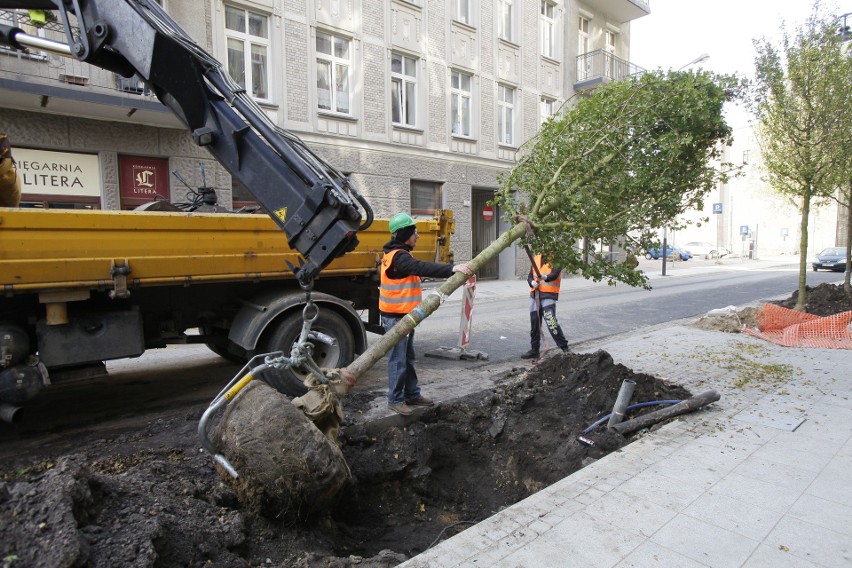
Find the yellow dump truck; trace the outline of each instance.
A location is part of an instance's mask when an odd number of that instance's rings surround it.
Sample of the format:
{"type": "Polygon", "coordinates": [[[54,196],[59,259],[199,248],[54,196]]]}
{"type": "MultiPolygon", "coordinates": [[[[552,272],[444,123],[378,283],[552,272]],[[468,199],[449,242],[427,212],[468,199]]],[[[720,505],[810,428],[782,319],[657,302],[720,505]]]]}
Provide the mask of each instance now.
{"type": "MultiPolygon", "coordinates": [[[[7,414],[46,384],[104,375],[106,360],[139,356],[147,349],[164,347],[171,343],[201,342],[220,355],[238,362],[261,352],[280,350],[288,353],[301,330],[305,293],[285,261],[299,265],[299,254],[288,247],[286,234],[266,215],[135,211],[61,211],[0,208],[0,401],[7,414]]],[[[379,332],[377,267],[383,244],[389,239],[388,220],[377,220],[360,234],[356,249],[332,261],[315,280],[312,298],[321,308],[312,329],[334,339],[333,345],[315,341],[314,359],[320,367],[343,367],[366,348],[366,331],[379,332]]],[[[451,212],[441,212],[433,219],[418,222],[420,237],[414,256],[422,260],[452,262],[448,241],[454,225],[451,212]]]]}

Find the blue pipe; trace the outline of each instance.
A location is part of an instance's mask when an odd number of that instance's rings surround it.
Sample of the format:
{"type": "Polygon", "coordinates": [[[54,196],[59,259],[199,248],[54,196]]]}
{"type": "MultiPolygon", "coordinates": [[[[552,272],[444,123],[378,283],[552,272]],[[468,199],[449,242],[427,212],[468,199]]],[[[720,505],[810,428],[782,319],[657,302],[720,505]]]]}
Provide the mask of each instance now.
{"type": "MultiPolygon", "coordinates": [[[[651,401],[638,403],[628,406],[626,410],[630,410],[642,407],[666,404],[676,404],[682,402],[682,400],[661,400],[659,401],[651,401]]],[[[611,414],[607,414],[581,432],[586,435],[588,433],[605,422],[610,418],[611,414]]]]}

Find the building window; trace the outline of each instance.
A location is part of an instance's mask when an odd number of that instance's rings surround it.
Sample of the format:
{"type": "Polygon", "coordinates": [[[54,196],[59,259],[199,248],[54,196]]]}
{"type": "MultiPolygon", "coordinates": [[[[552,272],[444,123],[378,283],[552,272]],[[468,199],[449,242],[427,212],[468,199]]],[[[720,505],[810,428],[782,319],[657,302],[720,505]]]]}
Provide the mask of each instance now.
{"type": "Polygon", "coordinates": [[[468,137],[472,136],[471,125],[472,121],[471,110],[472,90],[471,92],[472,79],[472,75],[457,71],[451,71],[451,115],[452,125],[451,130],[453,135],[468,137]]]}
{"type": "Polygon", "coordinates": [[[541,55],[551,58],[555,58],[556,54],[556,38],[555,21],[554,17],[555,13],[555,5],[547,0],[541,0],[540,24],[541,40],[541,55]]]}
{"type": "Polygon", "coordinates": [[[392,120],[394,124],[414,127],[417,123],[417,60],[401,54],[393,53],[391,58],[392,120]]]}
{"type": "Polygon", "coordinates": [[[350,39],[328,33],[317,31],[316,36],[317,82],[317,91],[318,109],[345,114],[351,114],[350,95],[350,39]]]}
{"type": "Polygon", "coordinates": [[[590,19],[579,15],[578,36],[578,55],[584,54],[590,51],[590,36],[589,32],[590,28],[590,19]]]}
{"type": "Polygon", "coordinates": [[[466,24],[471,25],[471,0],[455,0],[453,16],[455,20],[466,24]]]}
{"type": "Polygon", "coordinates": [[[419,181],[411,180],[410,184],[411,206],[411,215],[433,216],[437,210],[442,209],[442,188],[441,184],[435,182],[419,181]]]}
{"type": "Polygon", "coordinates": [[[743,164],[748,164],[750,160],[750,150],[744,150],[743,152],[743,156],[742,160],[743,164]]]}
{"type": "Polygon", "coordinates": [[[498,35],[499,37],[508,41],[513,41],[514,36],[513,31],[514,20],[513,15],[513,0],[498,0],[498,12],[497,16],[498,20],[498,35]]]}
{"type": "Polygon", "coordinates": [[[502,85],[498,85],[498,121],[499,143],[510,146],[514,144],[513,130],[515,89],[502,85]]]}
{"type": "Polygon", "coordinates": [[[225,6],[225,18],[227,49],[227,65],[230,76],[242,87],[248,89],[254,98],[268,100],[269,70],[268,61],[270,48],[268,26],[268,18],[264,15],[244,9],[225,6]]]}
{"type": "Polygon", "coordinates": [[[606,76],[615,80],[617,70],[615,62],[617,34],[610,30],[605,30],[605,42],[606,64],[606,76]]]}
{"type": "Polygon", "coordinates": [[[540,124],[542,124],[548,120],[554,113],[555,110],[556,100],[545,97],[541,97],[540,102],[540,124]]]}

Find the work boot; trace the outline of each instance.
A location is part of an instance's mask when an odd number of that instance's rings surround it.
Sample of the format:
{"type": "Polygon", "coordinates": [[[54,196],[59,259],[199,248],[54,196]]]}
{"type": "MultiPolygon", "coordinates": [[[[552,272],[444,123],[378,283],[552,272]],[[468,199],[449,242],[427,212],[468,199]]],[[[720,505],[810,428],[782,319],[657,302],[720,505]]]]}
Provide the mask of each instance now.
{"type": "Polygon", "coordinates": [[[435,402],[431,399],[421,396],[417,398],[412,400],[405,401],[408,406],[416,406],[429,407],[434,406],[435,402]]]}
{"type": "Polygon", "coordinates": [[[562,352],[568,354],[566,353],[571,353],[571,349],[570,346],[566,345],[566,346],[562,348],[562,352]]]}
{"type": "Polygon", "coordinates": [[[391,404],[389,402],[388,407],[389,409],[403,416],[407,416],[412,414],[413,410],[404,402],[401,403],[391,404]]]}
{"type": "Polygon", "coordinates": [[[520,356],[523,359],[535,359],[539,358],[539,351],[531,350],[530,350],[520,356]]]}

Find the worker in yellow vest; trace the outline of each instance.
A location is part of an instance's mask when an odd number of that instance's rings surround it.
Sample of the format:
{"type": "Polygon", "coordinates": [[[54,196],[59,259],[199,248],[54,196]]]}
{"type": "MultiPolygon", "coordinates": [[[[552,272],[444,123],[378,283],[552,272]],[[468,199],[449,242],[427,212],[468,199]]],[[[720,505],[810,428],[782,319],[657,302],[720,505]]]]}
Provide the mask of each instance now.
{"type": "MultiPolygon", "coordinates": [[[[387,332],[403,317],[417,307],[421,300],[421,277],[447,278],[455,272],[462,272],[468,275],[473,274],[466,262],[454,265],[416,260],[411,254],[419,237],[414,219],[408,213],[399,213],[391,217],[389,227],[393,238],[383,246],[384,255],[380,265],[380,292],[379,305],[382,327],[387,332]]],[[[421,395],[415,368],[414,329],[402,340],[388,352],[388,391],[387,396],[389,409],[401,415],[411,415],[413,406],[434,406],[434,401],[421,395]]]]}
{"type": "Polygon", "coordinates": [[[559,294],[561,282],[561,268],[551,266],[551,264],[545,262],[540,254],[534,256],[535,267],[531,267],[527,280],[530,287],[530,299],[529,306],[531,326],[530,339],[532,348],[521,356],[525,359],[536,359],[540,356],[541,328],[541,323],[543,319],[548,330],[559,348],[564,352],[569,352],[568,343],[556,317],[556,303],[559,294]]]}

